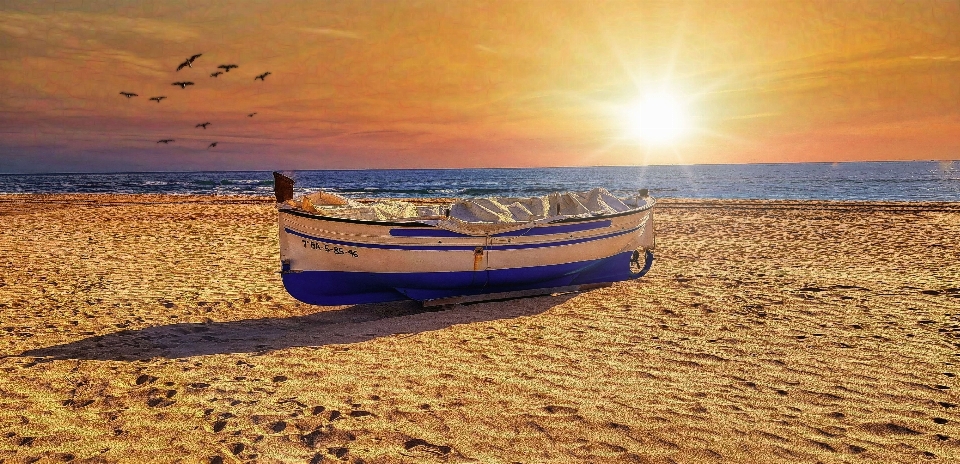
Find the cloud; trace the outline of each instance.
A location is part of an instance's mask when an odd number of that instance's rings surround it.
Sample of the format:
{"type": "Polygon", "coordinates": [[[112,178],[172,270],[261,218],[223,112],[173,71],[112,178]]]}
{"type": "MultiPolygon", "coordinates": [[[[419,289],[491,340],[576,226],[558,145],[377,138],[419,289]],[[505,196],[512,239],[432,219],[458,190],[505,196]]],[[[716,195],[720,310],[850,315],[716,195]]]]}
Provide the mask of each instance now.
{"type": "Polygon", "coordinates": [[[941,55],[935,56],[929,56],[918,55],[909,57],[914,60],[921,60],[944,61],[960,61],[960,56],[955,56],[953,57],[941,55]]]}
{"type": "Polygon", "coordinates": [[[26,28],[14,25],[0,23],[0,30],[8,34],[20,37],[26,36],[30,33],[26,28]]]}
{"type": "Polygon", "coordinates": [[[108,64],[112,67],[118,63],[126,65],[131,68],[135,69],[139,74],[153,76],[159,78],[163,78],[169,76],[169,66],[164,66],[159,60],[144,58],[134,53],[122,50],[114,49],[105,49],[103,50],[75,51],[70,52],[71,56],[76,59],[80,59],[89,63],[97,63],[108,64]]]}
{"type": "Polygon", "coordinates": [[[740,120],[751,119],[766,118],[771,117],[778,116],[783,113],[777,112],[766,112],[764,113],[758,113],[741,116],[739,116],[728,118],[730,120],[740,120]]]}
{"type": "Polygon", "coordinates": [[[131,69],[142,75],[163,76],[164,66],[156,60],[143,57],[143,53],[156,41],[181,41],[200,35],[193,28],[158,20],[73,12],[55,12],[47,14],[35,14],[0,11],[0,38],[5,33],[12,35],[14,39],[0,42],[0,53],[14,59],[17,66],[17,74],[0,77],[6,86],[18,82],[23,83],[39,79],[43,85],[28,84],[41,94],[48,94],[78,84],[51,78],[54,73],[79,72],[90,73],[113,69],[131,69]],[[48,64],[49,59],[57,60],[57,64],[48,64]]]}
{"type": "Polygon", "coordinates": [[[0,30],[22,37],[29,35],[36,39],[46,41],[53,37],[61,37],[61,34],[90,34],[131,33],[150,38],[180,42],[198,37],[200,33],[193,28],[171,22],[142,18],[136,18],[74,12],[61,12],[43,15],[23,13],[0,12],[0,30]]]}
{"type": "Polygon", "coordinates": [[[362,38],[358,33],[351,31],[328,28],[309,28],[306,27],[297,29],[300,31],[318,35],[322,35],[337,38],[357,40],[361,40],[362,38]]]}

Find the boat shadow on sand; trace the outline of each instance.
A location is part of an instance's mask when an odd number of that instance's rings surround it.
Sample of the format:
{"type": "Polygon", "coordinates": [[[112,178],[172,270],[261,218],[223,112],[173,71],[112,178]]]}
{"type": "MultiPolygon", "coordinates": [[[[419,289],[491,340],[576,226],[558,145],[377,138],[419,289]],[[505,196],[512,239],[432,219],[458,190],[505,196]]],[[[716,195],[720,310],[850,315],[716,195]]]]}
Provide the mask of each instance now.
{"type": "Polygon", "coordinates": [[[82,339],[73,342],[25,351],[15,356],[40,358],[39,362],[57,360],[100,360],[129,361],[159,358],[173,359],[216,354],[261,353],[288,348],[351,344],[383,337],[404,337],[447,328],[456,325],[508,319],[539,314],[572,298],[574,293],[554,296],[460,305],[441,310],[425,308],[414,302],[357,305],[341,309],[322,311],[299,317],[253,319],[223,322],[183,323],[124,330],[82,339]]]}

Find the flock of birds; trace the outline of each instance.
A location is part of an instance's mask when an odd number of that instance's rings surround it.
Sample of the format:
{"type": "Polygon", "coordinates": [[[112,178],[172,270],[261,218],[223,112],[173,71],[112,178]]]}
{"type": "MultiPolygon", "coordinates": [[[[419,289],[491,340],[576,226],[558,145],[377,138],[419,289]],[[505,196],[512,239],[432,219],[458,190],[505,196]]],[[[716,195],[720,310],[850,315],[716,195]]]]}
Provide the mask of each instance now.
{"type": "MultiPolygon", "coordinates": [[[[240,67],[235,64],[222,64],[216,67],[223,70],[211,73],[210,77],[215,78],[234,69],[240,67]]],[[[192,68],[192,65],[196,59],[202,56],[202,54],[196,54],[189,57],[176,68],[177,72],[186,67],[192,68]]],[[[195,85],[193,81],[176,81],[170,85],[178,86],[185,90],[187,86],[195,85]]],[[[128,99],[139,96],[137,93],[122,91],[119,93],[128,99]]],[[[254,77],[254,80],[258,80],[265,81],[265,78],[271,74],[271,72],[265,72],[254,77]]],[[[158,103],[167,98],[166,96],[155,96],[148,99],[158,103]]],[[[206,130],[207,126],[211,125],[210,121],[196,124],[195,128],[202,128],[206,130]]],[[[166,138],[157,141],[156,143],[168,144],[175,141],[175,139],[166,138]]],[[[208,145],[207,149],[215,148],[219,143],[215,141],[208,145]]],[[[248,118],[254,116],[258,113],[255,112],[247,114],[248,118]]]]}

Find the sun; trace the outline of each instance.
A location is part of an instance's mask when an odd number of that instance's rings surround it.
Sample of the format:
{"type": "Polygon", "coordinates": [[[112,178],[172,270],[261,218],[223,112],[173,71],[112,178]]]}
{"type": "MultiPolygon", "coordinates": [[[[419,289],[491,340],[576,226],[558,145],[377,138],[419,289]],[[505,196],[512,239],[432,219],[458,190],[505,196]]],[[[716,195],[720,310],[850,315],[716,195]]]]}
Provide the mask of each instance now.
{"type": "Polygon", "coordinates": [[[685,105],[673,95],[667,92],[649,93],[624,109],[623,117],[627,136],[649,145],[669,145],[679,141],[688,130],[688,125],[685,105]]]}

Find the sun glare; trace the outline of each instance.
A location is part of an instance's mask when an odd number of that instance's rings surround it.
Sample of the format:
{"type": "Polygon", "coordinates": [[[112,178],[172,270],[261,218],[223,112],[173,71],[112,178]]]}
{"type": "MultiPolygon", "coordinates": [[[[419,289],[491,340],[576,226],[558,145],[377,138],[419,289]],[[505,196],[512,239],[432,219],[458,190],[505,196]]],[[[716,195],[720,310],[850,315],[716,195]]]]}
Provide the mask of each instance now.
{"type": "Polygon", "coordinates": [[[687,130],[687,119],[684,106],[679,100],[669,93],[656,93],[647,95],[626,109],[625,120],[627,134],[630,137],[652,145],[667,145],[678,141],[687,130]]]}

